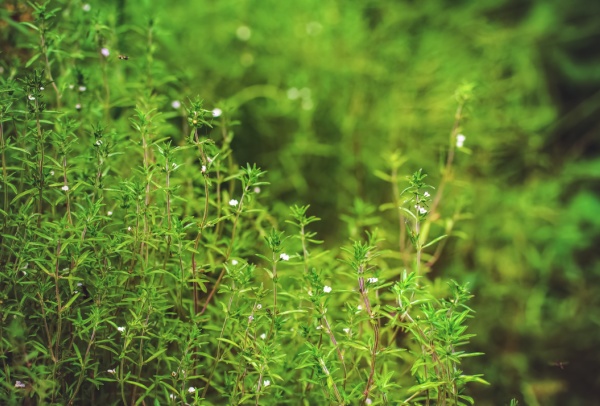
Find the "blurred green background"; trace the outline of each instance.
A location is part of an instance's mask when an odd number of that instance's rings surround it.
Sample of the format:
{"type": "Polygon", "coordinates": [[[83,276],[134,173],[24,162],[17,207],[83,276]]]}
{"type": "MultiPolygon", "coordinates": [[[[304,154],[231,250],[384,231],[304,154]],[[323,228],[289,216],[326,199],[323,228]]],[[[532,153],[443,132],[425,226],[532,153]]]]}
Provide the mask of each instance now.
{"type": "Polygon", "coordinates": [[[543,0],[442,1],[346,0],[249,0],[121,1],[91,3],[91,12],[114,29],[108,45],[128,56],[144,55],[145,39],[134,27],[152,21],[159,48],[154,55],[155,80],[168,82],[169,102],[200,94],[211,108],[217,106],[240,121],[232,147],[238,163],[254,163],[268,171],[267,201],[283,219],[292,204],[311,204],[311,213],[324,219],[315,226],[327,247],[339,247],[365,229],[380,228],[391,242],[398,239],[396,213],[380,210],[382,204],[392,201],[392,188],[375,174],[388,171],[393,155],[404,162],[399,172],[405,176],[422,167],[434,186],[439,182],[457,106],[456,89],[473,86],[473,97],[467,104],[460,131],[466,136],[465,149],[458,152],[452,177],[439,210],[447,216],[460,204],[472,215],[457,225],[458,237],[451,238],[429,277],[470,281],[477,315],[470,325],[476,335],[470,348],[486,355],[468,359],[465,371],[483,373],[492,386],[472,385],[471,393],[479,405],[505,405],[514,397],[526,405],[596,405],[600,383],[600,254],[600,50],[600,2],[543,0]],[[360,218],[361,228],[347,218],[360,218]]]}

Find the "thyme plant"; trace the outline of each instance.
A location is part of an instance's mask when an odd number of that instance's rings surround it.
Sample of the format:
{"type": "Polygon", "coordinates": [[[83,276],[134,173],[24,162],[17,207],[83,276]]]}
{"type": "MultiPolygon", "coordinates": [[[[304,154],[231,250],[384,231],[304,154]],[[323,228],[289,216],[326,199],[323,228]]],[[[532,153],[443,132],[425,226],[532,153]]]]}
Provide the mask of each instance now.
{"type": "MultiPolygon", "coordinates": [[[[384,239],[371,222],[348,217],[354,240],[337,250],[324,250],[312,225],[320,220],[309,212],[309,205],[293,205],[288,218],[276,218],[266,197],[269,175],[254,164],[238,165],[232,154],[236,112],[195,97],[182,102],[167,97],[178,89],[154,52],[159,28],[154,20],[138,21],[134,27],[114,26],[107,12],[90,13],[90,6],[67,1],[28,5],[33,20],[18,23],[18,45],[29,48],[29,60],[4,61],[9,74],[2,77],[0,93],[1,218],[0,281],[0,404],[180,405],[185,404],[393,404],[454,405],[473,404],[467,390],[470,382],[484,382],[480,375],[463,372],[462,359],[469,357],[467,323],[472,316],[467,285],[451,281],[445,289],[436,288],[426,277],[448,232],[430,239],[432,218],[442,192],[427,185],[423,169],[402,181],[396,163],[384,177],[391,182],[399,224],[399,241],[384,239]],[[129,55],[118,54],[118,33],[127,30],[140,41],[129,55]],[[90,25],[85,35],[66,18],[90,25]]],[[[453,130],[449,146],[452,151],[458,134],[453,130]]],[[[377,217],[371,208],[361,213],[377,217]]]]}

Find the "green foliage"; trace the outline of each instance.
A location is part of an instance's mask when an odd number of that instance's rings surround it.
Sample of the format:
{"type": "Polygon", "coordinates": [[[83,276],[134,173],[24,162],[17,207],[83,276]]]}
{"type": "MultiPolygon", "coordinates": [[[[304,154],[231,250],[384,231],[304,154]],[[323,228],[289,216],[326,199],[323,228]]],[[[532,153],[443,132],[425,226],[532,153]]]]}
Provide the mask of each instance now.
{"type": "Polygon", "coordinates": [[[596,160],[582,160],[593,137],[584,136],[555,148],[551,136],[589,133],[598,102],[589,85],[597,72],[578,46],[596,29],[559,3],[460,2],[451,6],[440,0],[417,4],[378,0],[343,3],[334,0],[181,2],[28,2],[9,0],[0,5],[0,362],[1,404],[473,404],[583,404],[595,398],[595,379],[588,369],[594,362],[598,268],[593,246],[597,236],[599,198],[589,188],[600,174],[596,160]],[[558,83],[557,72],[577,82],[566,91],[558,83]],[[581,103],[570,100],[583,87],[589,90],[581,103]],[[577,44],[574,54],[563,52],[568,44],[577,44]]]}

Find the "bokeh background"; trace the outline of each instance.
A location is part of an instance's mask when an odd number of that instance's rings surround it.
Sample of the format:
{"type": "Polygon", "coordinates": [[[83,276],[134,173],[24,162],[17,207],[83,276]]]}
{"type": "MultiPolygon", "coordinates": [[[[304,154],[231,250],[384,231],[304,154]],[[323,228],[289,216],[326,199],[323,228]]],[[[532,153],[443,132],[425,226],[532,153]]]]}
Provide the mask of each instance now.
{"type": "Polygon", "coordinates": [[[596,405],[600,383],[600,183],[600,2],[577,0],[396,1],[392,0],[223,0],[136,1],[88,2],[112,49],[134,58],[143,52],[147,39],[134,27],[152,23],[156,47],[153,79],[168,82],[169,102],[197,94],[239,120],[233,146],[236,161],[254,163],[268,171],[268,198],[275,211],[285,217],[291,204],[311,204],[311,213],[323,219],[315,226],[326,247],[338,247],[365,229],[381,228],[390,240],[397,238],[395,214],[381,206],[392,200],[392,187],[377,175],[389,171],[392,159],[403,163],[398,171],[405,176],[422,167],[434,186],[440,179],[457,106],[456,89],[473,88],[460,129],[466,137],[465,148],[458,152],[452,178],[440,207],[441,213],[461,205],[470,215],[463,218],[428,277],[469,281],[475,297],[471,306],[478,312],[471,323],[472,349],[486,355],[468,359],[465,370],[484,373],[491,386],[473,385],[470,392],[478,405],[505,405],[514,397],[526,405],[596,405]]]}

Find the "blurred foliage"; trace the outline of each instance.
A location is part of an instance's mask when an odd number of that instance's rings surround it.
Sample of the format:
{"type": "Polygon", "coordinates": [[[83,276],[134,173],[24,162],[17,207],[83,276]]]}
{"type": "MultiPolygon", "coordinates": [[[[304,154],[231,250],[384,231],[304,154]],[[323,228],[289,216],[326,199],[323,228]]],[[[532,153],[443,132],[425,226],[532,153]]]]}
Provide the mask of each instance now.
{"type": "MultiPolygon", "coordinates": [[[[129,82],[127,90],[142,90],[148,82],[159,78],[172,99],[160,101],[166,106],[183,94],[199,94],[242,121],[231,146],[238,162],[252,162],[269,171],[271,204],[282,214],[292,203],[305,202],[324,220],[314,226],[327,245],[335,246],[360,232],[343,218],[362,216],[364,229],[381,228],[391,241],[397,240],[394,213],[378,211],[381,204],[392,200],[392,189],[374,174],[388,171],[393,157],[402,163],[402,174],[424,167],[434,185],[440,181],[456,107],[455,90],[465,86],[474,88],[460,131],[467,136],[464,150],[459,153],[445,199],[453,207],[460,198],[473,210],[471,221],[462,221],[460,239],[451,239],[440,261],[432,268],[431,279],[441,275],[470,283],[475,294],[474,345],[487,355],[467,361],[478,370],[484,370],[491,387],[472,388],[479,405],[507,404],[513,396],[529,405],[580,405],[596,401],[598,356],[600,312],[598,306],[600,270],[597,246],[600,237],[599,198],[595,190],[599,177],[600,56],[595,46],[600,36],[600,3],[580,0],[567,3],[556,0],[432,1],[423,2],[306,0],[299,2],[268,0],[176,1],[113,1],[114,10],[104,15],[92,5],[91,20],[70,22],[81,29],[83,42],[93,43],[99,39],[83,33],[91,23],[106,44],[131,58],[131,63],[142,64],[160,54],[146,78],[127,78],[127,67],[110,70],[111,79],[129,82]],[[152,27],[159,42],[155,53],[147,52],[148,40],[140,22],[152,27]]],[[[2,54],[4,68],[12,57],[27,60],[26,50],[12,48],[8,21],[28,18],[25,11],[18,15],[21,2],[8,1],[3,9],[2,54]]],[[[85,80],[85,68],[71,77],[85,80]]]]}

